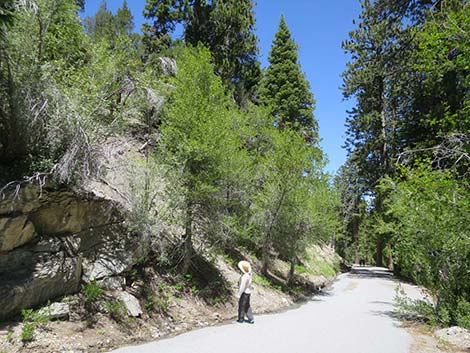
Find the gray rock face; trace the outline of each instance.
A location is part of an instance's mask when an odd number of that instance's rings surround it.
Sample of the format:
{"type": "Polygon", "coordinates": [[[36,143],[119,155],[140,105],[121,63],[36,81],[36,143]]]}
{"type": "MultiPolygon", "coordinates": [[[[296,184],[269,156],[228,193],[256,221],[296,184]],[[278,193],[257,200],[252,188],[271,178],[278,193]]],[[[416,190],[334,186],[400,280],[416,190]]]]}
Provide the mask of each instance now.
{"type": "Polygon", "coordinates": [[[164,75],[171,76],[173,76],[177,74],[177,67],[176,60],[168,57],[159,57],[158,60],[159,60],[161,69],[164,75]]]}
{"type": "Polygon", "coordinates": [[[59,303],[57,302],[41,309],[40,312],[41,313],[45,315],[48,315],[51,320],[57,320],[68,319],[70,312],[70,308],[69,304],[65,303],[59,303]]]}
{"type": "Polygon", "coordinates": [[[0,252],[9,251],[26,243],[36,236],[35,228],[32,222],[30,222],[26,216],[20,216],[18,217],[10,217],[12,218],[4,217],[0,218],[0,252]]]}
{"type": "MultiPolygon", "coordinates": [[[[17,314],[24,308],[32,308],[58,297],[78,292],[81,281],[105,280],[118,275],[131,267],[134,261],[140,254],[142,246],[139,237],[130,235],[123,223],[119,208],[113,201],[101,199],[88,193],[78,194],[69,191],[45,187],[41,190],[29,184],[18,191],[14,190],[9,194],[0,195],[0,320],[17,314]]],[[[115,282],[110,287],[123,288],[115,282]]]]}
{"type": "Polygon", "coordinates": [[[444,340],[449,342],[455,346],[465,351],[470,350],[470,330],[456,326],[451,327],[438,330],[435,333],[438,337],[444,340]]]}
{"type": "Polygon", "coordinates": [[[121,290],[125,287],[126,283],[125,277],[117,276],[116,277],[112,277],[106,278],[103,279],[98,281],[99,286],[104,289],[107,290],[121,290]]]}
{"type": "Polygon", "coordinates": [[[33,251],[27,251],[23,252],[14,252],[18,259],[6,267],[2,260],[0,275],[0,318],[4,318],[16,314],[23,308],[31,308],[50,299],[67,294],[75,293],[79,288],[81,269],[81,259],[77,257],[68,257],[66,253],[62,251],[55,253],[36,253],[33,251]]]}
{"type": "Polygon", "coordinates": [[[136,297],[124,291],[123,291],[121,292],[120,292],[118,297],[124,304],[128,312],[129,316],[134,317],[139,317],[143,312],[141,308],[140,304],[136,297]]]}

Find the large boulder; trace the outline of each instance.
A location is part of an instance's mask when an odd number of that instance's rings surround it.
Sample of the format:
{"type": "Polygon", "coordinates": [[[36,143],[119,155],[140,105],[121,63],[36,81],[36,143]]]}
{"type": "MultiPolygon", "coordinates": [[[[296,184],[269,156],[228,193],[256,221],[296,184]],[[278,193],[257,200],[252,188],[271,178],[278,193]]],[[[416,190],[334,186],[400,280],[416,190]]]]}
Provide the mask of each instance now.
{"type": "Polygon", "coordinates": [[[127,310],[129,316],[134,317],[138,317],[143,314],[143,312],[139,302],[137,298],[130,294],[124,291],[121,291],[118,296],[118,297],[123,303],[127,310]]]}
{"type": "Polygon", "coordinates": [[[6,318],[17,313],[24,308],[32,308],[51,299],[64,295],[74,293],[79,290],[81,275],[81,257],[72,255],[72,248],[78,245],[71,239],[58,239],[48,242],[42,242],[30,247],[26,246],[0,256],[0,319],[6,318]]]}
{"type": "Polygon", "coordinates": [[[54,320],[59,320],[68,319],[70,314],[70,305],[67,303],[63,303],[57,302],[49,305],[40,309],[40,314],[46,315],[49,319],[54,320]]]}
{"type": "Polygon", "coordinates": [[[131,268],[136,258],[140,256],[143,247],[141,239],[127,231],[118,205],[111,200],[102,199],[91,193],[78,193],[50,186],[40,188],[27,185],[0,196],[0,320],[16,314],[24,308],[32,308],[64,295],[72,294],[79,291],[81,282],[100,280],[116,276],[131,268]]]}
{"type": "Polygon", "coordinates": [[[35,237],[36,233],[34,225],[26,216],[20,216],[16,217],[0,217],[0,253],[11,250],[25,244],[35,237]]]}

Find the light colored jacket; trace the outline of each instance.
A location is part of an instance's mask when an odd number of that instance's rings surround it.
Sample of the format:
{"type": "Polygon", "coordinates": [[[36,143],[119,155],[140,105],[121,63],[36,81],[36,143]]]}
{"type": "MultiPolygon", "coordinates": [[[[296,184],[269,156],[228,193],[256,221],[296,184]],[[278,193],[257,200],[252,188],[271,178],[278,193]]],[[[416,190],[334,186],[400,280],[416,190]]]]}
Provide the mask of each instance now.
{"type": "Polygon", "coordinates": [[[250,272],[243,274],[240,280],[240,285],[238,293],[238,297],[241,297],[242,293],[251,294],[252,288],[252,273],[250,272]]]}

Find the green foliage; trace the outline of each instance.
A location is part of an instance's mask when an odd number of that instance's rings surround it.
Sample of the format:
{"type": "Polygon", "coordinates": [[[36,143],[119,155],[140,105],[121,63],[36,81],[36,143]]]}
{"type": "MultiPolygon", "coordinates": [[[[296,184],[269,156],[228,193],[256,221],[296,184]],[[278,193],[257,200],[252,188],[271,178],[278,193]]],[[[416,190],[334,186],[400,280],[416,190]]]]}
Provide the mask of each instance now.
{"type": "Polygon", "coordinates": [[[50,313],[45,310],[38,310],[36,311],[32,309],[23,309],[21,313],[23,318],[23,325],[21,333],[21,338],[22,342],[29,342],[34,339],[35,331],[38,327],[44,327],[49,323],[50,319],[50,313]]]}
{"type": "Polygon", "coordinates": [[[305,274],[312,273],[312,271],[304,266],[305,265],[296,264],[295,267],[295,271],[300,274],[305,274]]]}
{"type": "Polygon", "coordinates": [[[85,29],[88,35],[95,41],[100,41],[105,40],[110,43],[115,43],[116,37],[125,36],[131,37],[134,28],[133,17],[126,0],[123,1],[122,7],[118,9],[115,16],[111,11],[107,9],[107,5],[106,0],[102,0],[99,8],[95,15],[91,17],[87,17],[84,19],[85,29]]]}
{"type": "Polygon", "coordinates": [[[35,329],[35,325],[32,323],[25,323],[23,326],[21,333],[21,338],[22,342],[31,342],[34,338],[35,329]]]}
{"type": "Polygon", "coordinates": [[[253,99],[254,89],[258,83],[261,76],[260,64],[257,58],[258,50],[257,43],[258,39],[254,31],[255,19],[253,10],[254,4],[252,0],[215,0],[209,5],[207,1],[194,1],[191,11],[185,24],[185,38],[187,43],[196,46],[199,42],[210,48],[216,72],[229,89],[234,91],[234,96],[239,105],[246,105],[248,101],[253,99]]]}
{"type": "Polygon", "coordinates": [[[470,5],[465,1],[446,1],[430,7],[426,2],[381,0],[377,1],[363,1],[358,25],[343,46],[353,57],[344,74],[344,94],[346,98],[355,97],[356,105],[349,113],[347,146],[350,156],[340,181],[343,195],[343,217],[346,231],[351,238],[342,245],[354,245],[354,249],[345,249],[344,253],[352,258],[362,257],[370,262],[374,256],[378,265],[385,256],[397,272],[427,287],[435,298],[434,321],[444,324],[453,324],[457,322],[458,303],[468,301],[468,265],[469,261],[468,216],[468,163],[470,114],[468,69],[469,57],[470,5]],[[404,164],[410,169],[402,170],[404,164]]]}
{"type": "Polygon", "coordinates": [[[307,273],[326,276],[324,277],[328,278],[334,278],[339,271],[339,264],[336,262],[330,262],[318,256],[313,257],[308,259],[308,263],[309,269],[307,269],[307,273]]]}
{"type": "Polygon", "coordinates": [[[394,303],[396,314],[402,319],[423,322],[428,322],[433,325],[437,324],[435,312],[432,304],[427,301],[421,300],[415,300],[402,296],[397,293],[394,299],[394,303]]]}
{"type": "Polygon", "coordinates": [[[287,129],[280,131],[272,125],[269,131],[270,148],[260,155],[257,167],[257,178],[262,181],[253,198],[253,203],[251,207],[252,241],[255,241],[262,250],[263,264],[263,272],[267,270],[269,263],[269,253],[271,249],[279,253],[281,257],[293,262],[296,256],[301,256],[308,244],[322,241],[332,235],[331,231],[338,226],[334,208],[335,202],[330,198],[331,194],[325,178],[324,180],[313,161],[319,160],[317,150],[305,144],[304,140],[294,131],[287,129]]]}
{"type": "Polygon", "coordinates": [[[313,145],[318,142],[318,124],[313,115],[314,105],[315,101],[311,92],[309,84],[301,70],[298,60],[297,46],[293,40],[285,19],[281,17],[279,28],[275,36],[269,58],[269,65],[262,80],[261,97],[261,101],[271,108],[275,119],[275,124],[281,128],[287,127],[296,131],[303,137],[308,144],[313,145]]]}
{"type": "Polygon", "coordinates": [[[448,173],[440,171],[433,171],[425,167],[419,169],[406,171],[405,179],[397,183],[393,183],[389,180],[384,181],[383,187],[394,188],[387,203],[388,213],[393,217],[393,221],[388,225],[393,231],[394,255],[396,266],[401,274],[428,288],[436,299],[436,311],[447,310],[450,316],[449,323],[456,323],[459,304],[470,301],[470,279],[469,275],[470,243],[469,233],[470,216],[468,185],[461,184],[448,173]]]}
{"type": "Polygon", "coordinates": [[[118,9],[115,18],[116,27],[118,35],[124,35],[131,36],[133,32],[134,28],[133,16],[128,5],[126,0],[124,0],[122,7],[118,9]]]}
{"type": "Polygon", "coordinates": [[[205,0],[147,0],[144,10],[144,17],[153,21],[153,24],[143,24],[144,40],[148,53],[161,53],[165,52],[174,45],[171,35],[178,23],[183,23],[185,44],[197,47],[200,43],[210,49],[215,71],[221,78],[228,90],[232,92],[237,103],[244,106],[254,98],[255,87],[259,80],[261,72],[258,57],[257,37],[254,32],[255,20],[253,10],[254,4],[252,0],[218,0],[209,2],[205,0]]]}
{"type": "Polygon", "coordinates": [[[127,310],[122,300],[109,300],[104,303],[104,307],[106,311],[114,320],[119,321],[123,321],[123,320],[127,315],[127,310]]]}
{"type": "Polygon", "coordinates": [[[14,26],[10,28],[4,42],[1,47],[0,64],[0,112],[2,128],[0,132],[0,162],[10,164],[19,163],[37,155],[43,156],[50,153],[45,146],[49,143],[47,133],[48,103],[52,103],[55,97],[48,97],[45,91],[50,87],[48,78],[43,75],[44,71],[51,71],[52,64],[55,68],[69,67],[72,63],[78,66],[84,59],[84,49],[86,42],[76,10],[76,6],[72,0],[51,1],[47,0],[38,0],[33,7],[24,7],[18,8],[15,18],[14,26]]]}
{"type": "Polygon", "coordinates": [[[142,31],[144,34],[143,41],[146,47],[148,53],[157,53],[169,48],[172,43],[171,33],[175,30],[176,24],[182,20],[183,16],[182,1],[178,0],[147,0],[144,9],[143,14],[146,19],[153,20],[153,24],[144,23],[142,27],[142,31]]]}
{"type": "Polygon", "coordinates": [[[100,286],[94,281],[92,281],[84,286],[83,292],[84,292],[86,302],[93,302],[97,300],[102,294],[102,290],[100,286]]]}
{"type": "Polygon", "coordinates": [[[252,279],[254,284],[259,285],[270,288],[280,291],[282,291],[282,287],[280,285],[276,285],[274,284],[268,279],[262,275],[259,275],[255,273],[254,275],[253,273],[253,279],[252,279]]]}
{"type": "Polygon", "coordinates": [[[5,35],[5,31],[10,27],[11,27],[14,21],[15,1],[11,0],[5,0],[0,6],[0,37],[3,37],[5,35]]]}
{"type": "MultiPolygon", "coordinates": [[[[4,179],[18,178],[38,172],[52,172],[60,182],[77,184],[84,179],[98,176],[100,156],[110,139],[123,140],[131,134],[146,140],[145,147],[137,154],[129,155],[129,171],[134,177],[126,222],[132,232],[145,235],[149,242],[161,235],[163,222],[184,228],[182,246],[167,253],[155,253],[160,265],[181,264],[185,274],[194,258],[193,235],[206,247],[223,247],[241,242],[258,255],[264,250],[263,259],[275,252],[293,262],[309,243],[327,240],[338,227],[335,212],[337,197],[321,170],[323,166],[321,151],[299,135],[295,126],[277,127],[270,106],[250,105],[260,76],[252,1],[148,1],[144,15],[155,22],[144,30],[148,53],[157,53],[149,58],[142,55],[139,35],[132,34],[133,17],[125,0],[116,14],[111,13],[103,1],[96,15],[85,19],[85,31],[77,14],[77,2],[73,0],[37,0],[31,8],[15,8],[15,19],[9,17],[12,4],[2,5],[0,24],[2,33],[0,51],[0,147],[1,169],[15,172],[4,179]],[[177,74],[169,78],[160,67],[162,51],[177,60],[177,74]],[[183,22],[185,41],[195,45],[191,48],[171,43],[171,33],[178,22],[183,22]]],[[[194,277],[178,279],[159,300],[149,297],[148,306],[166,310],[172,292],[184,292],[204,296],[221,284],[215,280],[207,286],[194,277]]],[[[94,315],[102,292],[95,281],[83,287],[87,315],[94,315]]],[[[309,88],[297,62],[296,48],[292,41],[294,60],[289,67],[300,82],[298,87],[309,88]]],[[[305,121],[314,130],[313,99],[299,110],[309,112],[305,121]]],[[[213,300],[224,301],[223,295],[213,300]]]]}
{"type": "MultiPolygon", "coordinates": [[[[48,172],[52,169],[60,180],[70,182],[96,173],[95,163],[100,138],[124,125],[124,119],[145,117],[147,119],[153,117],[149,112],[153,107],[147,98],[149,86],[150,69],[136,70],[142,66],[139,49],[133,36],[113,34],[111,41],[107,38],[92,42],[84,32],[73,1],[69,0],[54,1],[41,0],[34,3],[36,7],[20,9],[2,49],[0,64],[0,108],[1,114],[0,145],[2,162],[18,173],[48,172]]],[[[124,18],[125,8],[119,14],[124,18]]]]}
{"type": "Polygon", "coordinates": [[[230,157],[237,155],[240,144],[238,135],[231,133],[239,128],[242,122],[225,93],[221,81],[213,72],[213,68],[210,62],[210,54],[206,49],[200,48],[182,50],[179,54],[179,63],[178,74],[172,83],[176,87],[170,98],[171,102],[168,108],[167,117],[161,126],[162,136],[161,144],[165,163],[173,181],[169,188],[169,195],[176,193],[182,199],[172,201],[180,204],[183,212],[181,222],[185,227],[185,237],[186,241],[185,256],[187,260],[191,254],[191,236],[195,225],[209,237],[214,235],[221,223],[217,211],[223,197],[221,183],[225,176],[230,157]]]}
{"type": "Polygon", "coordinates": [[[455,311],[455,321],[458,326],[468,329],[470,329],[470,302],[466,300],[462,299],[457,303],[457,307],[455,311]]]}
{"type": "MultiPolygon", "coordinates": [[[[470,64],[470,46],[468,38],[470,31],[470,6],[467,2],[451,1],[443,5],[440,12],[433,14],[417,34],[418,49],[415,55],[415,68],[426,75],[418,98],[427,104],[422,107],[423,118],[420,122],[430,135],[443,136],[451,133],[468,132],[470,128],[470,97],[468,93],[470,88],[470,79],[468,73],[468,68],[470,64]]],[[[456,159],[449,161],[445,164],[450,167],[456,159]]],[[[466,170],[465,165],[461,169],[466,170]]]]}

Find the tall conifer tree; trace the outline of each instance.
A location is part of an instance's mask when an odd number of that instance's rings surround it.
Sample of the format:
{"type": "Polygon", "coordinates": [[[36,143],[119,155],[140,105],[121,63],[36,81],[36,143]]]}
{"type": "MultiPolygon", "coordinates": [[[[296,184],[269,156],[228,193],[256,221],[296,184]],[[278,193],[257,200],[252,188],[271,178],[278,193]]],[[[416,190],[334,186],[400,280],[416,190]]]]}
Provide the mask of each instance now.
{"type": "Polygon", "coordinates": [[[184,41],[196,47],[200,42],[210,49],[216,73],[220,76],[228,89],[233,92],[234,97],[239,105],[243,105],[254,98],[256,86],[260,80],[261,75],[260,64],[257,58],[258,52],[258,39],[254,32],[255,18],[253,9],[254,5],[253,0],[147,0],[143,15],[154,22],[151,24],[144,24],[143,28],[145,44],[149,53],[157,53],[171,46],[172,42],[171,35],[179,22],[184,24],[184,41]]]}
{"type": "Polygon", "coordinates": [[[129,8],[126,0],[124,0],[122,7],[118,9],[115,18],[116,25],[116,29],[118,34],[124,34],[129,36],[133,34],[132,33],[134,28],[133,16],[129,8]]]}
{"type": "Polygon", "coordinates": [[[259,61],[257,60],[258,48],[257,44],[258,40],[254,32],[255,18],[253,9],[254,5],[253,0],[214,0],[210,5],[204,0],[194,0],[185,24],[185,38],[188,43],[195,45],[200,42],[210,48],[216,71],[228,88],[234,92],[234,97],[241,106],[254,95],[254,88],[259,81],[261,74],[259,61]]]}
{"type": "Polygon", "coordinates": [[[110,39],[114,38],[115,34],[115,25],[114,16],[110,10],[108,10],[106,0],[103,0],[100,4],[100,6],[97,12],[94,16],[85,18],[85,24],[86,32],[94,39],[104,39],[102,38],[110,39]]]}
{"type": "Polygon", "coordinates": [[[176,29],[176,24],[182,21],[183,15],[184,1],[176,0],[147,0],[144,9],[143,14],[145,18],[154,22],[152,24],[144,23],[142,27],[142,30],[144,34],[143,41],[146,47],[148,53],[157,53],[170,47],[172,42],[171,34],[176,29]]]}
{"type": "Polygon", "coordinates": [[[261,101],[272,108],[272,112],[275,118],[275,122],[281,129],[287,127],[291,128],[297,131],[304,137],[308,144],[315,144],[318,140],[318,125],[313,113],[315,102],[309,84],[301,70],[300,64],[298,62],[298,47],[292,38],[291,33],[282,15],[280,22],[279,29],[275,36],[269,58],[269,65],[266,71],[263,81],[261,91],[261,101]]]}

